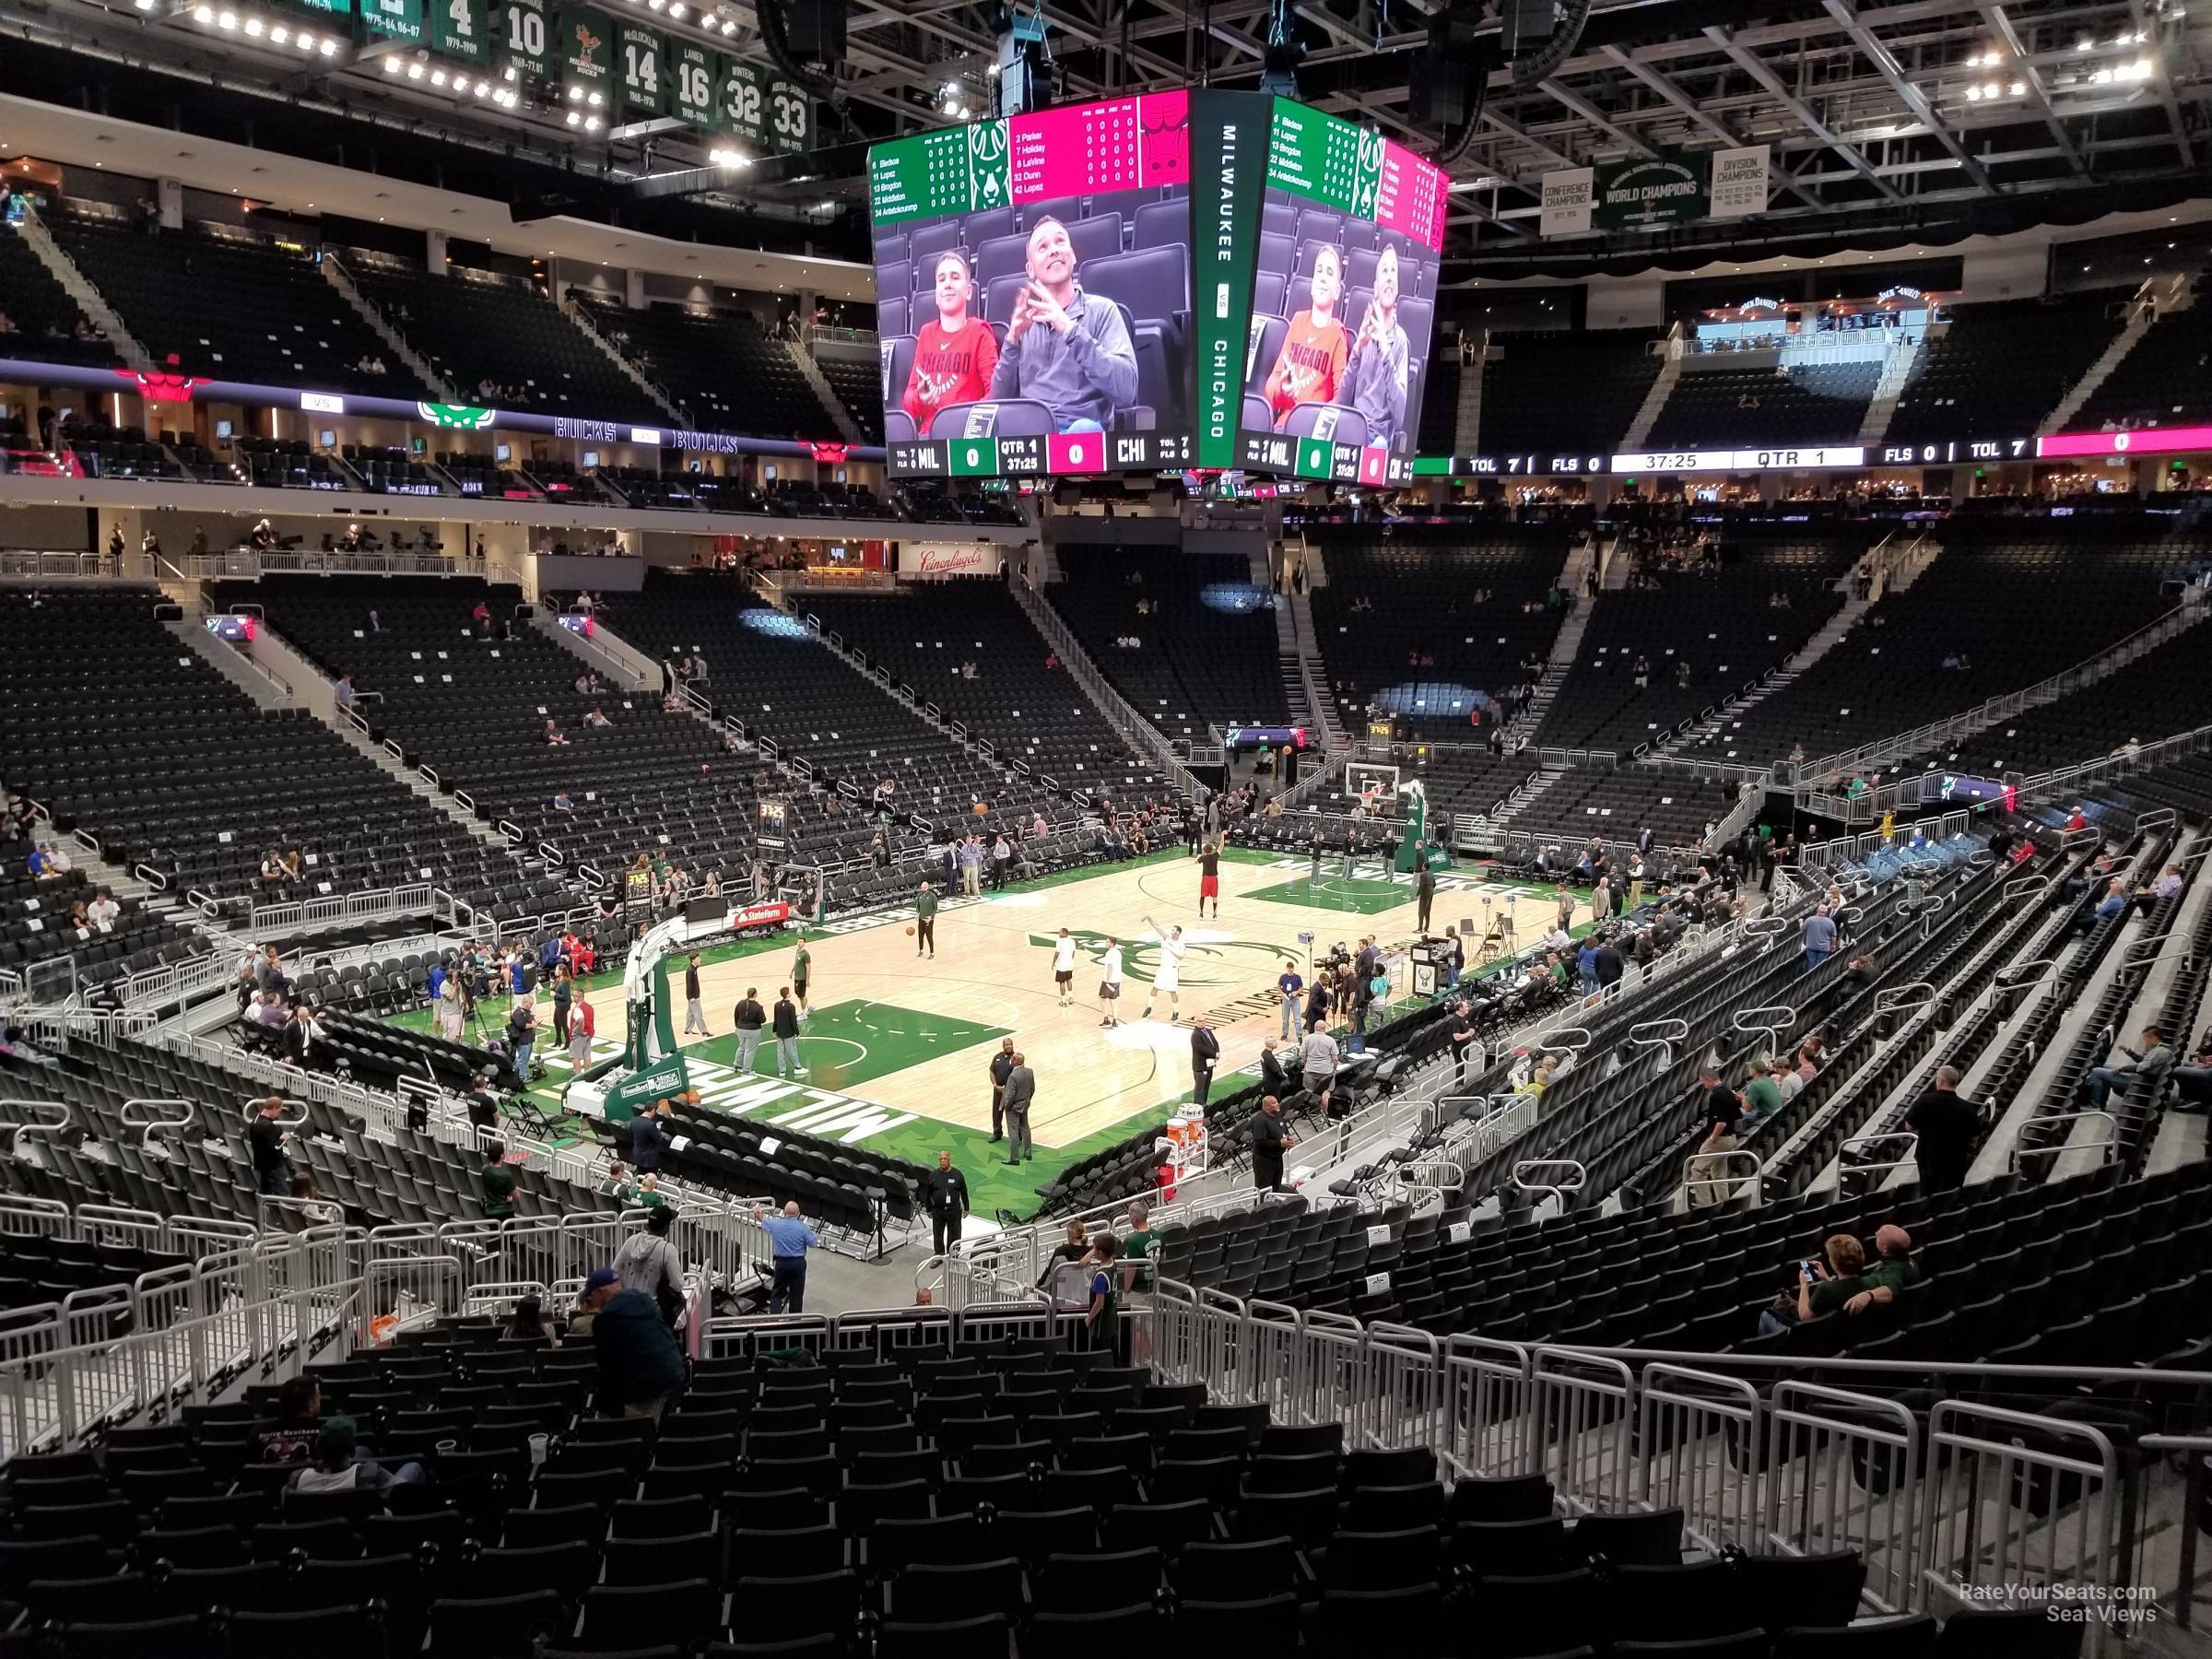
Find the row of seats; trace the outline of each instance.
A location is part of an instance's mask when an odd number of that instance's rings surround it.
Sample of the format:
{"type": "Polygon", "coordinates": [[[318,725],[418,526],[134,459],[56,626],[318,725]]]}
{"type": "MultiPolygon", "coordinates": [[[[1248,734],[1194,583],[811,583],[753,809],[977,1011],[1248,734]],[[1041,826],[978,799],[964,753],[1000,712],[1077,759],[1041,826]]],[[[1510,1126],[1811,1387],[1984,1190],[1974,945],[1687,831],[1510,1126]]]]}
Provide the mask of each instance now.
{"type": "Polygon", "coordinates": [[[264,712],[156,619],[158,593],[123,589],[17,595],[0,606],[0,699],[9,707],[9,785],[53,809],[62,828],[81,827],[98,837],[109,861],[126,869],[148,864],[183,889],[200,889],[220,899],[313,897],[428,880],[465,898],[480,897],[502,884],[515,865],[419,799],[302,710],[264,712]],[[260,860],[270,848],[303,852],[303,876],[272,890],[260,881],[260,860]]]}
{"type": "Polygon", "coordinates": [[[412,399],[431,396],[309,258],[255,235],[191,229],[149,235],[91,206],[66,201],[48,221],[54,237],[157,362],[202,377],[412,399]],[[388,372],[365,375],[358,366],[363,359],[382,358],[388,372]]]}
{"type": "Polygon", "coordinates": [[[1277,654],[1274,595],[1253,582],[1250,560],[1237,554],[1203,554],[1126,546],[1107,549],[1063,546],[1057,555],[1063,580],[1047,590],[1048,596],[1100,669],[1126,700],[1170,737],[1206,740],[1209,726],[1289,724],[1289,707],[1277,654]]]}

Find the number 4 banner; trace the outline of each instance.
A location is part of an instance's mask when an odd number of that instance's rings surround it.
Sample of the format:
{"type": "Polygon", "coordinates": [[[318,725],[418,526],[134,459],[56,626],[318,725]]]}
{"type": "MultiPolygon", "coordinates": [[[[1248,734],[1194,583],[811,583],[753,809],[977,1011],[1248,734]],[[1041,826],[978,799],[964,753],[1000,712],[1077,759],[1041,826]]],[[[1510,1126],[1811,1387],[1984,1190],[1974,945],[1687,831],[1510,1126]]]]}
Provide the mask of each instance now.
{"type": "Polygon", "coordinates": [[[428,10],[432,52],[477,65],[488,61],[488,47],[486,0],[429,0],[428,10]]]}

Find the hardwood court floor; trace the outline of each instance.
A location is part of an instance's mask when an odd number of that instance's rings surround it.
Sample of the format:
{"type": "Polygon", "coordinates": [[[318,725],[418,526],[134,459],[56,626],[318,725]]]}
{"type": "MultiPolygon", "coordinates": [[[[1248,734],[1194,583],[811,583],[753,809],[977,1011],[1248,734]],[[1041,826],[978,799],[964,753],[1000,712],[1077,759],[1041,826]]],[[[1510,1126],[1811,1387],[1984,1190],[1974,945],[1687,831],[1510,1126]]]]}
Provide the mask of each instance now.
{"type": "MultiPolygon", "coordinates": [[[[810,1013],[798,1046],[805,1075],[785,1087],[736,1072],[733,1008],[748,986],[770,1006],[788,979],[796,942],[786,937],[708,955],[700,971],[709,1037],[686,1037],[683,1049],[707,1102],[927,1161],[944,1146],[969,1176],[976,1207],[1035,1208],[1034,1188],[1060,1168],[1191,1100],[1190,1022],[1200,1017],[1215,1027],[1222,1047],[1215,1090],[1227,1093],[1281,1025],[1275,982],[1287,960],[1310,979],[1312,957],[1371,933],[1391,949],[1412,940],[1418,912],[1412,881],[1364,860],[1348,879],[1335,856],[1314,884],[1308,861],[1229,848],[1222,858],[1220,917],[1197,915],[1198,862],[1181,853],[1053,877],[940,908],[935,960],[916,954],[910,910],[810,929],[810,1013]],[[1039,1080],[1030,1123],[1038,1161],[1009,1171],[990,1141],[988,1063],[1002,1036],[1011,1036],[1039,1080]],[[1185,930],[1178,1022],[1171,1024],[1164,993],[1143,1018],[1160,953],[1155,926],[1185,930]],[[1119,1029],[1100,1029],[1099,959],[1111,936],[1121,939],[1125,961],[1119,1029]],[[1052,973],[1053,946],[1063,926],[1079,942],[1072,1005],[1059,1006],[1052,973]]],[[[1478,934],[1508,905],[1524,946],[1549,926],[1555,907],[1548,889],[1487,881],[1472,870],[1440,873],[1431,920],[1435,931],[1471,918],[1478,934]]],[[[618,980],[586,988],[597,1018],[596,1053],[613,1053],[626,1022],[618,980]]],[[[674,1025],[682,1030],[682,960],[670,959],[674,1025]]],[[[551,1098],[568,1080],[566,1060],[546,1052],[551,1098]]],[[[752,1072],[774,1074],[774,1044],[763,1041],[752,1072]]]]}

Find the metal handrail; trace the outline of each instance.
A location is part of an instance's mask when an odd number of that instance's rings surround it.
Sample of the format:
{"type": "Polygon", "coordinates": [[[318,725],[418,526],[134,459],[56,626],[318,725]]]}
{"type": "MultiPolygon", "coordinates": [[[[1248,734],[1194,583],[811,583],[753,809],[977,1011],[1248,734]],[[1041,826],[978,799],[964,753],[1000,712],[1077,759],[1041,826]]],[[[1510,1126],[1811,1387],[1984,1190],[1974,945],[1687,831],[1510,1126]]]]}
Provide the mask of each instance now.
{"type": "Polygon", "coordinates": [[[2023,1128],[2088,1120],[2101,1120],[2110,1131],[2103,1138],[2075,1142],[2071,1135],[2044,1146],[2022,1147],[2017,1137],[2008,1153],[2008,1172],[2017,1172],[2021,1158],[2049,1156],[2070,1151],[2098,1151],[2116,1159],[2120,1139],[2119,1124],[2114,1113],[2099,1109],[2087,1109],[2074,1112],[2039,1115],[2031,1119],[2023,1128]]]}

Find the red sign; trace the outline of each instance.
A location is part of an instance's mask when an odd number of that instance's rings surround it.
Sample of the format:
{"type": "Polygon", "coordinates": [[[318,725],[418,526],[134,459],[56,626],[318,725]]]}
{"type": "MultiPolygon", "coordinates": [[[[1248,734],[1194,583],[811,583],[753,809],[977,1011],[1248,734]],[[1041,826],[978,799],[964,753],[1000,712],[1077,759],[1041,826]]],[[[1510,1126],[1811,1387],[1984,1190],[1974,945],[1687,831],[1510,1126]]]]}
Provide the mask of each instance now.
{"type": "Polygon", "coordinates": [[[1359,481],[1362,486],[1380,487],[1387,481],[1388,450],[1384,445],[1364,446],[1360,451],[1359,465],[1359,481]]]}
{"type": "Polygon", "coordinates": [[[847,460],[851,446],[841,442],[810,442],[808,446],[813,459],[818,463],[840,464],[847,460]]]}
{"type": "Polygon", "coordinates": [[[735,930],[782,924],[789,921],[792,913],[790,905],[782,900],[738,907],[730,912],[728,925],[735,930]]]}
{"type": "Polygon", "coordinates": [[[139,372],[118,368],[114,372],[121,378],[135,383],[146,398],[158,402],[189,402],[197,382],[195,378],[189,375],[153,371],[139,372]]]}

